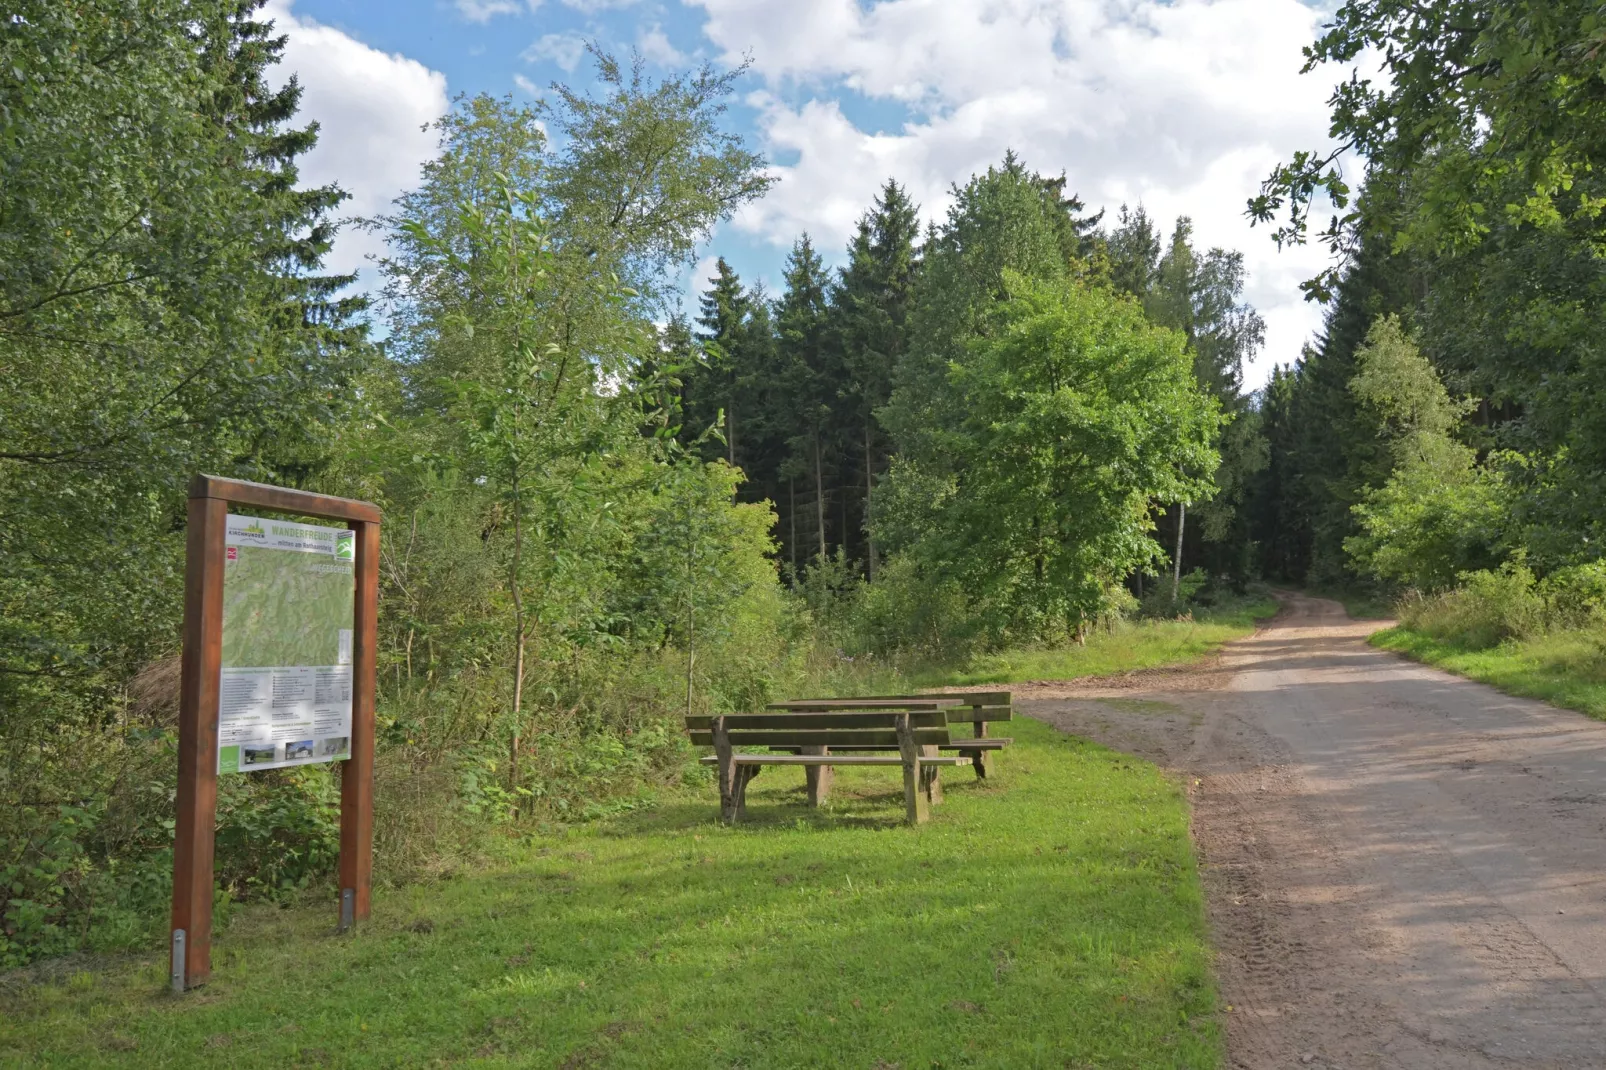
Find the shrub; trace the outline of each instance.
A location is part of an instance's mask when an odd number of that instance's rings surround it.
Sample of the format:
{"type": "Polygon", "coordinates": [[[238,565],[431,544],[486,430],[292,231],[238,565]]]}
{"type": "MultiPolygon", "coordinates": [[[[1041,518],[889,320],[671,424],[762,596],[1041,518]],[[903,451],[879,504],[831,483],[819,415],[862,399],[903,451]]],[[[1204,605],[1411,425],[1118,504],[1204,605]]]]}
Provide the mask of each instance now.
{"type": "Polygon", "coordinates": [[[1137,603],[1137,612],[1140,617],[1152,619],[1172,619],[1189,615],[1196,605],[1207,605],[1214,601],[1215,592],[1209,590],[1209,577],[1202,569],[1194,568],[1180,577],[1176,599],[1172,598],[1172,582],[1170,577],[1160,576],[1145,584],[1144,596],[1137,603]]]}
{"type": "Polygon", "coordinates": [[[1546,601],[1552,627],[1584,629],[1599,626],[1606,622],[1606,560],[1564,568],[1547,576],[1539,586],[1546,601]]]}
{"type": "Polygon", "coordinates": [[[841,633],[854,654],[865,653],[884,658],[963,658],[980,640],[983,626],[974,603],[955,580],[925,576],[912,558],[894,555],[884,563],[874,583],[863,586],[841,633]]]}
{"type": "Polygon", "coordinates": [[[1462,574],[1460,587],[1431,596],[1411,595],[1401,602],[1399,619],[1407,627],[1441,640],[1474,649],[1486,649],[1512,638],[1525,638],[1540,634],[1549,626],[1550,614],[1531,569],[1515,561],[1498,570],[1481,570],[1462,574]]]}

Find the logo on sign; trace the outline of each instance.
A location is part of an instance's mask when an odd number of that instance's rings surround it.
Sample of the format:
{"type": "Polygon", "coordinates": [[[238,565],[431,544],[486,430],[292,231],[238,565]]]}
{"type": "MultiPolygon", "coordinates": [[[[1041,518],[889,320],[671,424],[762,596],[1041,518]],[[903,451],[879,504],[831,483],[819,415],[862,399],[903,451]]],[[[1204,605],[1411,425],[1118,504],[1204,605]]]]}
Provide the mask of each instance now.
{"type": "Polygon", "coordinates": [[[231,562],[237,560],[238,556],[238,547],[234,546],[226,546],[226,559],[231,562]]]}

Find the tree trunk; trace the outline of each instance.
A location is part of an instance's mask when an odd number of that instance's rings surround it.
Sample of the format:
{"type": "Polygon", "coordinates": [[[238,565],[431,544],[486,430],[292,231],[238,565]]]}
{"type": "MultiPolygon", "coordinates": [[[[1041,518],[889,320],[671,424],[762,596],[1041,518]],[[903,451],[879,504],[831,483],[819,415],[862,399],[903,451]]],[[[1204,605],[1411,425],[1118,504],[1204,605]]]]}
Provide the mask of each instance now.
{"type": "MultiPolygon", "coordinates": [[[[522,716],[522,691],[526,651],[526,632],[521,590],[522,532],[520,482],[515,468],[513,483],[514,513],[514,551],[510,574],[510,585],[515,617],[515,658],[512,707],[513,717],[513,729],[510,742],[509,765],[509,778],[510,792],[516,793],[519,786],[519,755],[521,744],[522,716]]],[[[514,811],[515,817],[519,809],[515,796],[514,811]]]]}
{"type": "Polygon", "coordinates": [[[866,543],[867,580],[874,582],[877,565],[875,544],[873,534],[873,452],[869,422],[865,426],[865,482],[866,488],[864,514],[864,523],[866,543]]]}
{"type": "Polygon", "coordinates": [[[795,590],[797,579],[797,552],[798,542],[796,518],[795,476],[789,476],[789,485],[790,554],[792,570],[792,583],[795,590]]]}
{"type": "Polygon", "coordinates": [[[1171,600],[1174,605],[1178,602],[1182,564],[1183,541],[1186,513],[1186,503],[1179,503],[1174,564],[1173,586],[1171,600]]]}
{"type": "Polygon", "coordinates": [[[686,597],[687,601],[687,658],[685,698],[685,712],[688,717],[692,715],[692,709],[695,655],[695,604],[693,590],[693,583],[696,572],[695,557],[695,533],[693,529],[691,512],[688,510],[688,561],[686,597]]]}
{"type": "Polygon", "coordinates": [[[819,554],[822,563],[827,555],[827,548],[825,518],[825,499],[823,489],[821,454],[818,431],[816,429],[813,440],[816,493],[816,509],[818,529],[819,554]]]}
{"type": "Polygon", "coordinates": [[[848,488],[843,487],[840,493],[840,533],[841,545],[847,553],[851,555],[850,534],[850,529],[848,521],[848,501],[849,497],[848,488]]]}

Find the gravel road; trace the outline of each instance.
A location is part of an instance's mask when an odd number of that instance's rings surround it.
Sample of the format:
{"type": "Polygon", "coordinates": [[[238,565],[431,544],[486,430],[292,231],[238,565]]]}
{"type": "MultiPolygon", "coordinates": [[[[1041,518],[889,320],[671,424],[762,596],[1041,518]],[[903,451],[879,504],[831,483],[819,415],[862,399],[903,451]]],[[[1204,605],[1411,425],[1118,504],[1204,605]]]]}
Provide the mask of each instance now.
{"type": "Polygon", "coordinates": [[[1290,595],[1280,616],[1251,638],[1229,646],[1217,663],[1195,671],[1141,673],[1072,685],[1044,683],[1016,687],[1019,708],[1050,723],[1161,763],[1187,784],[1217,949],[1231,1067],[1367,1068],[1606,1067],[1606,725],[1398,659],[1364,643],[1378,623],[1352,622],[1335,602],[1290,595]]]}

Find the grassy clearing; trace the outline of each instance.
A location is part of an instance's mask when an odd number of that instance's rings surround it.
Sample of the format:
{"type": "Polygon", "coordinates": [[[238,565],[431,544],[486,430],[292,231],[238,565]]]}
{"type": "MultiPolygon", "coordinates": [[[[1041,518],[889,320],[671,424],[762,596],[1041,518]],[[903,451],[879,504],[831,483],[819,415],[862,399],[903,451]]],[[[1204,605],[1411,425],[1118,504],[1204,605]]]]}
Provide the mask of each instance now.
{"type": "Polygon", "coordinates": [[[242,910],[217,940],[213,983],[178,1000],[163,992],[165,959],[147,956],[0,979],[0,1057],[14,1065],[80,1067],[221,1064],[240,1067],[449,1065],[589,1067],[1218,1067],[1222,1053],[1202,907],[1181,792],[1152,766],[1023,719],[988,784],[947,771],[947,800],[921,829],[900,827],[901,783],[892,770],[839,770],[837,801],[821,812],[803,804],[800,771],[767,769],[749,791],[750,823],[730,830],[717,824],[713,785],[664,797],[653,810],[534,836],[488,872],[376,894],[375,918],[355,938],[330,935],[334,907],[242,910]]]}
{"type": "Polygon", "coordinates": [[[1279,605],[1269,595],[1234,601],[1195,612],[1193,621],[1144,621],[1118,624],[1113,631],[1094,633],[1083,647],[1072,646],[1049,649],[1008,651],[977,657],[961,670],[934,669],[911,674],[916,686],[931,687],[1069,679],[1194,662],[1215,652],[1225,643],[1251,635],[1259,623],[1275,614],[1279,605]]]}
{"type": "Polygon", "coordinates": [[[1606,721],[1606,653],[1599,632],[1561,631],[1525,640],[1510,640],[1495,647],[1476,649],[1401,626],[1378,632],[1371,637],[1371,644],[1521,696],[1536,698],[1606,721]]]}

